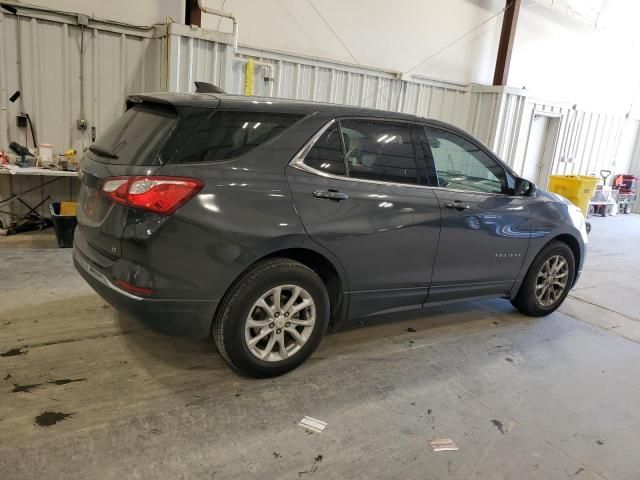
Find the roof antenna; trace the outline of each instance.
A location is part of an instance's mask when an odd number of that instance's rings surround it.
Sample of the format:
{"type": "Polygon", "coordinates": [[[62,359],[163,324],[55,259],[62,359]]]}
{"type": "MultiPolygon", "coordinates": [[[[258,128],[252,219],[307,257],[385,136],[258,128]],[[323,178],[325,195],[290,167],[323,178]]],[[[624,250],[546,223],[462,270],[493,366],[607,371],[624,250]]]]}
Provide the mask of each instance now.
{"type": "Polygon", "coordinates": [[[225,94],[226,92],[217,86],[210,83],[205,82],[195,81],[196,93],[214,93],[225,94]]]}

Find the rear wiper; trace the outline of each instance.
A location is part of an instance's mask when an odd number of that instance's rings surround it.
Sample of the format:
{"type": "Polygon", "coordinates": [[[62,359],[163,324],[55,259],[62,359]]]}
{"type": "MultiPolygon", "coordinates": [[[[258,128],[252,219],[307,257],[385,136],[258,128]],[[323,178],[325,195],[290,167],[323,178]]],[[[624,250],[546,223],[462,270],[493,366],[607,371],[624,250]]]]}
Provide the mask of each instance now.
{"type": "Polygon", "coordinates": [[[114,153],[95,144],[92,144],[92,145],[88,147],[90,151],[100,156],[101,156],[114,159],[118,159],[120,157],[114,153]]]}

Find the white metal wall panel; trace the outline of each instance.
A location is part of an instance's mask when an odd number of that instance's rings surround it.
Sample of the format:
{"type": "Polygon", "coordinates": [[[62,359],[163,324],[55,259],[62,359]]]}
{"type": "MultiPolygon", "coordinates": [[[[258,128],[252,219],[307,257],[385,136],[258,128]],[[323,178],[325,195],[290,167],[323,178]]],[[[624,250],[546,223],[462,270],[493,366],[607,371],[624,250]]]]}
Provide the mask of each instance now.
{"type": "MultiPolygon", "coordinates": [[[[85,30],[84,76],[85,116],[90,127],[95,125],[98,135],[124,110],[124,96],[131,93],[165,90],[191,92],[197,80],[214,83],[230,93],[244,94],[246,60],[249,55],[259,62],[271,65],[272,72],[259,63],[254,66],[254,94],[258,95],[352,105],[404,112],[449,122],[470,132],[486,143],[517,171],[522,172],[532,117],[537,112],[551,113],[562,118],[552,173],[596,173],[605,168],[618,172],[628,171],[638,133],[638,122],[621,116],[579,111],[568,105],[536,100],[525,92],[507,88],[459,85],[425,80],[406,81],[389,72],[269,52],[243,49],[235,62],[231,35],[175,24],[159,27],[154,31],[142,31],[125,27],[101,27],[93,25],[85,30]],[[267,73],[273,73],[273,80],[264,80],[267,73]]],[[[0,18],[0,144],[4,146],[11,140],[24,141],[15,125],[15,117],[22,109],[31,115],[37,128],[40,142],[53,144],[57,152],[73,146],[79,150],[88,145],[90,129],[83,134],[74,127],[80,113],[80,28],[73,19],[59,20],[37,16],[3,14],[0,18]],[[17,89],[19,67],[23,78],[22,100],[12,104],[6,99],[17,89]]],[[[16,180],[11,187],[14,191],[21,189],[16,180]]],[[[64,184],[60,195],[68,196],[64,184]]],[[[0,199],[7,196],[2,186],[0,199]]]]}
{"type": "MultiPolygon", "coordinates": [[[[89,27],[84,29],[84,79],[81,75],[81,28],[68,19],[42,18],[38,16],[2,14],[0,20],[0,148],[7,148],[11,140],[34,147],[30,133],[27,143],[24,130],[16,127],[16,115],[22,112],[28,113],[34,124],[39,142],[53,144],[55,154],[72,147],[80,152],[90,143],[91,127],[95,127],[98,135],[124,111],[124,97],[131,93],[163,90],[163,38],[154,38],[153,32],[125,28],[89,27]],[[83,132],[76,128],[76,122],[81,117],[80,86],[82,81],[84,85],[84,116],[89,127],[83,132]],[[21,98],[13,104],[7,100],[17,90],[21,90],[21,98]],[[19,70],[22,75],[22,85],[20,89],[19,70]]],[[[22,198],[33,206],[48,195],[54,200],[74,200],[78,187],[66,178],[36,189],[22,198]]],[[[0,199],[8,198],[12,193],[21,192],[48,181],[38,177],[13,177],[10,181],[6,174],[0,177],[0,199]]],[[[25,211],[15,203],[3,209],[17,213],[25,211]]],[[[39,209],[42,214],[48,215],[48,201],[39,209]]]]}
{"type": "MultiPolygon", "coordinates": [[[[3,14],[0,18],[0,37],[2,41],[0,84],[3,114],[0,118],[0,144],[7,145],[12,139],[25,144],[24,134],[16,126],[15,118],[21,108],[30,115],[36,128],[39,142],[53,144],[56,153],[71,147],[80,151],[89,143],[90,127],[84,134],[76,129],[76,120],[81,118],[80,99],[80,48],[81,30],[79,26],[32,17],[3,14]],[[12,104],[6,100],[19,86],[18,68],[22,74],[21,99],[12,104]],[[18,51],[22,56],[18,63],[18,51]]],[[[84,91],[85,114],[89,127],[95,126],[99,135],[124,109],[124,97],[130,93],[162,90],[162,39],[138,35],[134,29],[129,34],[106,31],[96,28],[86,28],[84,47],[84,91]]]]}
{"type": "Polygon", "coordinates": [[[202,81],[211,83],[225,89],[225,72],[232,56],[231,47],[226,44],[197,38],[178,35],[170,35],[170,51],[169,82],[168,91],[189,92],[195,91],[195,81],[202,81]]]}
{"type": "MultiPolygon", "coordinates": [[[[471,95],[467,87],[458,88],[399,80],[388,74],[338,65],[324,66],[312,63],[304,63],[304,59],[290,56],[288,60],[260,57],[252,57],[260,62],[267,63],[273,66],[273,97],[325,102],[404,112],[448,121],[463,128],[467,126],[471,95]]],[[[270,81],[264,80],[267,67],[260,65],[254,65],[254,95],[268,96],[271,88],[270,81]]],[[[246,62],[234,62],[232,93],[240,94],[244,93],[246,62]]],[[[248,58],[245,54],[240,58],[248,58]]]]}
{"type": "Polygon", "coordinates": [[[638,132],[638,121],[618,115],[582,111],[566,104],[561,104],[531,99],[523,95],[512,93],[497,94],[493,93],[479,93],[480,98],[477,102],[472,132],[491,146],[496,153],[518,172],[523,172],[527,145],[533,115],[537,113],[558,116],[561,122],[552,166],[551,173],[564,175],[577,174],[592,174],[599,175],[600,170],[606,169],[618,173],[629,171],[638,132]]]}

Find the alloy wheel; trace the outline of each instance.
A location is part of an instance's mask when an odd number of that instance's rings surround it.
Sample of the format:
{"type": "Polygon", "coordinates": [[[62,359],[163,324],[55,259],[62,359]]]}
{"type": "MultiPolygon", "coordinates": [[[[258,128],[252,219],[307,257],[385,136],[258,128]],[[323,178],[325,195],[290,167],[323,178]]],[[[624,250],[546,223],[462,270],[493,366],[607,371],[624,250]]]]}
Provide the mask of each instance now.
{"type": "Polygon", "coordinates": [[[282,361],[296,354],[308,341],[314,328],[316,317],[316,310],[314,300],[307,290],[297,285],[279,285],[262,294],[251,308],[245,323],[245,341],[249,350],[254,356],[263,361],[272,362],[282,361]]]}
{"type": "Polygon", "coordinates": [[[569,264],[563,256],[559,255],[555,255],[546,260],[541,268],[537,276],[535,293],[537,302],[541,307],[548,307],[553,305],[559,300],[566,288],[569,275],[569,264]]]}

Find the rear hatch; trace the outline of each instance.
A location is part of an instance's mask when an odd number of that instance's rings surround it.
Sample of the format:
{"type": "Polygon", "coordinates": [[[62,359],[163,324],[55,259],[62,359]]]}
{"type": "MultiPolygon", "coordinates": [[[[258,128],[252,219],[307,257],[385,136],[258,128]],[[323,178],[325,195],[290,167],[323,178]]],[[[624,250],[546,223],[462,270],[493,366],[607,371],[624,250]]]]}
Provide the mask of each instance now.
{"type": "Polygon", "coordinates": [[[121,255],[122,247],[121,239],[127,222],[128,208],[113,201],[100,191],[106,178],[125,176],[151,176],[162,166],[158,154],[178,121],[178,114],[172,105],[157,103],[140,103],[131,107],[102,134],[94,144],[88,148],[82,160],[81,171],[82,184],[78,202],[76,244],[83,253],[105,268],[121,255]]]}

